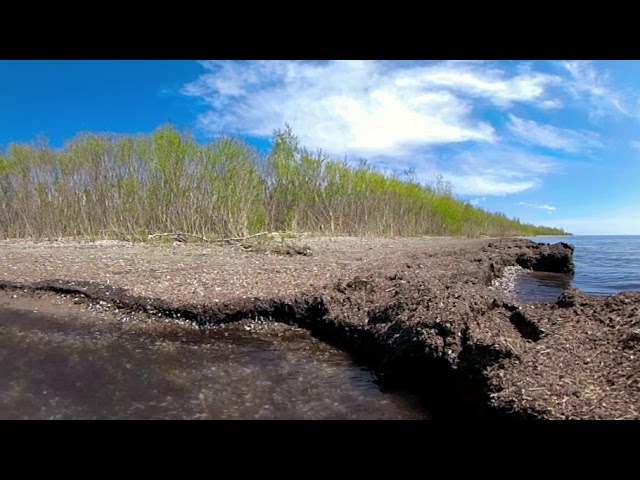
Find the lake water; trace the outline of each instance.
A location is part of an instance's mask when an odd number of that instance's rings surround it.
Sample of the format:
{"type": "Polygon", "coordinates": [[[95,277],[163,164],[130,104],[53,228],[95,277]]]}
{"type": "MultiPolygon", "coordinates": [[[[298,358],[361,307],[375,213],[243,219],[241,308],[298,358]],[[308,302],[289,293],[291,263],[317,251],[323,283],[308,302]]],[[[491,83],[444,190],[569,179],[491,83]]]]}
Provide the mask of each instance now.
{"type": "Polygon", "coordinates": [[[528,273],[518,276],[515,283],[515,292],[518,300],[533,302],[553,302],[564,289],[572,286],[592,295],[603,296],[612,295],[629,290],[640,291],[640,236],[577,236],[555,237],[533,237],[529,239],[535,242],[554,243],[562,241],[575,246],[574,258],[575,268],[575,276],[538,272],[528,273]]]}
{"type": "Polygon", "coordinates": [[[130,330],[114,321],[106,323],[85,318],[64,319],[33,312],[0,308],[0,419],[427,419],[427,415],[412,395],[383,391],[377,384],[373,373],[353,362],[349,355],[320,341],[301,329],[283,325],[239,323],[208,331],[200,331],[191,327],[165,326],[160,330],[151,325],[130,330]]]}

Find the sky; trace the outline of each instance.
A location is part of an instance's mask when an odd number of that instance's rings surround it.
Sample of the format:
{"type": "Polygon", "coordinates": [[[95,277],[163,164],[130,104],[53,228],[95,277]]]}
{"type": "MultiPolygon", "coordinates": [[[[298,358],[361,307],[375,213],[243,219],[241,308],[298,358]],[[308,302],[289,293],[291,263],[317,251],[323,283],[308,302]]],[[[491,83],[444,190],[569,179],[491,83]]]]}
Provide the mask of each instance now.
{"type": "Polygon", "coordinates": [[[277,60],[253,61],[86,60],[0,61],[0,145],[29,142],[44,134],[55,148],[83,131],[131,134],[149,133],[167,122],[194,133],[202,143],[223,134],[239,136],[265,151],[274,130],[289,124],[304,146],[336,158],[357,162],[363,158],[386,172],[401,172],[412,168],[420,182],[433,183],[439,174],[452,184],[454,194],[490,212],[502,212],[527,223],[559,227],[575,234],[640,234],[640,61],[425,61],[361,60],[309,61],[277,60]]]}

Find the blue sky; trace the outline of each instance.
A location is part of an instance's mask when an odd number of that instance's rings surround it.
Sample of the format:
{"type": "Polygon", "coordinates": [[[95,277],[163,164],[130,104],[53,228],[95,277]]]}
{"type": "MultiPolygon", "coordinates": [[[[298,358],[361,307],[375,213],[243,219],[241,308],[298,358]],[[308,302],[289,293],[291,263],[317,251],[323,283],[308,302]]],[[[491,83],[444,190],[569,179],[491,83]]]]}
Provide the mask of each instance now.
{"type": "Polygon", "coordinates": [[[81,131],[128,133],[147,133],[168,122],[195,133],[201,142],[223,133],[238,135],[265,149],[273,130],[289,123],[304,145],[339,158],[366,159],[384,169],[395,170],[414,169],[420,180],[432,183],[439,173],[452,183],[455,193],[490,211],[499,211],[526,222],[561,227],[576,234],[640,234],[640,61],[259,61],[0,61],[0,145],[31,141],[43,133],[56,148],[81,131]]]}

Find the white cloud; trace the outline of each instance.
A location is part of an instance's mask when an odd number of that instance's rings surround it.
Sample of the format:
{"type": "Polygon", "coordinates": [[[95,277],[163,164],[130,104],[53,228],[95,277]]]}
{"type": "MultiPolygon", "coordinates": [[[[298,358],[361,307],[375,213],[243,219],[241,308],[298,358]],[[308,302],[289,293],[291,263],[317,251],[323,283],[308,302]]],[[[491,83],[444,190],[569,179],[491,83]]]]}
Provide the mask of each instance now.
{"type": "Polygon", "coordinates": [[[573,153],[603,146],[596,133],[588,131],[579,131],[555,127],[550,125],[543,125],[531,120],[525,120],[509,113],[509,122],[507,128],[514,134],[526,142],[532,144],[573,153]]]}
{"type": "Polygon", "coordinates": [[[445,89],[422,84],[397,86],[395,81],[400,73],[413,71],[410,67],[390,69],[381,61],[341,61],[319,62],[281,61],[255,61],[239,63],[230,61],[202,62],[208,72],[182,89],[184,94],[201,98],[216,109],[200,117],[200,126],[214,133],[240,131],[251,136],[269,137],[274,130],[289,123],[303,144],[311,148],[321,148],[328,153],[341,156],[345,154],[368,156],[379,154],[398,155],[420,146],[471,141],[494,142],[494,129],[490,124],[471,118],[471,104],[445,89]]]}
{"type": "Polygon", "coordinates": [[[556,211],[556,207],[544,204],[538,204],[522,202],[519,202],[515,205],[524,206],[525,206],[533,208],[546,210],[550,212],[556,211]]]}
{"type": "Polygon", "coordinates": [[[502,196],[522,192],[539,186],[546,175],[560,172],[563,168],[553,158],[542,155],[535,155],[513,147],[489,144],[477,146],[473,151],[465,150],[459,153],[447,155],[425,154],[418,156],[402,156],[379,159],[376,165],[388,171],[401,171],[412,168],[418,181],[430,184],[441,174],[446,181],[451,182],[455,194],[467,196],[502,196]]]}
{"type": "Polygon", "coordinates": [[[479,148],[472,152],[468,151],[441,160],[438,165],[440,173],[448,180],[452,182],[455,193],[463,195],[492,196],[500,196],[517,193],[532,189],[541,184],[543,176],[551,173],[560,171],[560,167],[553,158],[541,155],[535,155],[512,147],[497,145],[493,145],[479,148]]]}
{"type": "Polygon", "coordinates": [[[593,119],[608,115],[631,115],[626,105],[624,96],[608,85],[608,74],[598,71],[590,61],[568,61],[561,64],[570,74],[571,80],[564,85],[565,89],[575,98],[588,102],[590,106],[590,110],[589,117],[593,119]]]}
{"type": "Polygon", "coordinates": [[[483,197],[479,198],[474,198],[469,201],[470,204],[474,206],[477,206],[481,204],[482,202],[486,201],[486,197],[483,197]]]}
{"type": "Polygon", "coordinates": [[[640,141],[630,141],[629,143],[630,147],[636,149],[640,150],[640,141]]]}
{"type": "Polygon", "coordinates": [[[213,133],[241,131],[249,135],[269,137],[275,129],[289,123],[303,144],[311,148],[321,148],[331,154],[360,156],[395,155],[414,152],[421,147],[470,141],[491,143],[497,141],[493,125],[473,117],[474,102],[481,99],[505,109],[515,102],[528,102],[548,108],[557,101],[545,98],[546,87],[560,83],[560,77],[529,71],[521,71],[513,75],[479,62],[438,62],[342,61],[322,62],[292,61],[212,61],[202,62],[207,72],[195,81],[182,87],[182,94],[199,97],[215,109],[199,118],[201,127],[213,133]]]}
{"type": "MultiPolygon", "coordinates": [[[[433,179],[438,173],[452,183],[454,192],[460,195],[489,196],[503,196],[526,191],[536,187],[541,184],[543,176],[553,172],[560,172],[560,167],[552,158],[542,155],[533,155],[515,148],[497,145],[489,145],[478,148],[474,151],[467,151],[451,156],[439,158],[428,172],[433,179]]],[[[417,172],[419,177],[422,172],[418,168],[417,172]]],[[[423,175],[421,179],[426,179],[428,175],[423,175]]]]}
{"type": "Polygon", "coordinates": [[[577,93],[586,93],[598,96],[604,96],[609,93],[607,89],[603,84],[607,76],[598,72],[589,61],[567,61],[562,64],[567,69],[574,79],[574,81],[569,88],[573,89],[577,93]]]}
{"type": "Polygon", "coordinates": [[[519,181],[504,180],[498,175],[476,175],[478,176],[453,174],[449,173],[445,178],[452,182],[455,193],[466,195],[487,195],[500,196],[518,193],[534,188],[539,183],[534,180],[519,181]]]}
{"type": "MultiPolygon", "coordinates": [[[[199,118],[200,127],[214,135],[221,132],[266,138],[288,123],[304,145],[311,149],[321,148],[325,153],[338,158],[367,158],[375,165],[393,169],[415,168],[419,181],[431,182],[439,173],[452,183],[456,194],[477,196],[504,195],[522,192],[540,186],[545,175],[557,171],[558,165],[553,158],[533,155],[505,144],[489,120],[480,116],[481,109],[508,110],[520,103],[544,111],[563,107],[563,100],[550,96],[550,90],[562,91],[566,82],[561,77],[533,71],[530,65],[521,64],[511,69],[496,66],[494,62],[468,62],[350,61],[202,61],[205,72],[198,79],[182,88],[182,93],[199,99],[212,108],[199,118]],[[435,157],[435,147],[449,146],[452,150],[463,143],[467,153],[435,157]]],[[[576,152],[601,146],[596,134],[553,127],[509,115],[508,131],[529,143],[569,152],[576,152]]],[[[577,94],[584,90],[572,76],[571,86],[577,94]]]]}
{"type": "Polygon", "coordinates": [[[545,100],[541,102],[538,106],[543,109],[546,110],[559,109],[563,107],[564,106],[563,102],[557,99],[548,99],[550,100],[545,100]]]}
{"type": "Polygon", "coordinates": [[[500,106],[508,106],[515,102],[529,102],[537,100],[544,96],[546,87],[560,82],[560,78],[546,74],[527,71],[515,76],[507,77],[503,71],[497,69],[481,68],[477,65],[462,65],[455,63],[445,63],[432,66],[414,68],[399,74],[396,80],[396,85],[400,87],[432,87],[445,88],[471,96],[485,98],[500,106]]]}

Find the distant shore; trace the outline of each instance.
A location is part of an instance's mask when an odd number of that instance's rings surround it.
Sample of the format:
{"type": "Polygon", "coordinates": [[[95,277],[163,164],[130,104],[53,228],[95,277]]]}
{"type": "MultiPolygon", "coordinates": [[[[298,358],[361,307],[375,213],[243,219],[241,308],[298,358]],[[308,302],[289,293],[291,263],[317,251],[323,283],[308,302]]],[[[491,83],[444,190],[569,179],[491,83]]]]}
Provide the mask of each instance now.
{"type": "Polygon", "coordinates": [[[569,289],[555,304],[528,305],[515,302],[499,281],[508,266],[566,273],[572,271],[572,247],[566,244],[538,244],[525,239],[399,238],[311,237],[284,242],[202,245],[180,242],[159,245],[111,241],[89,242],[50,242],[0,241],[0,307],[20,308],[20,298],[39,298],[45,303],[50,295],[71,296],[85,305],[98,304],[115,316],[123,312],[178,318],[203,326],[256,318],[296,324],[333,343],[362,356],[384,374],[404,374],[408,383],[420,384],[432,377],[447,378],[461,409],[477,412],[477,416],[554,419],[640,419],[637,409],[640,384],[640,337],[637,333],[640,293],[626,293],[606,298],[592,298],[569,289]]]}

